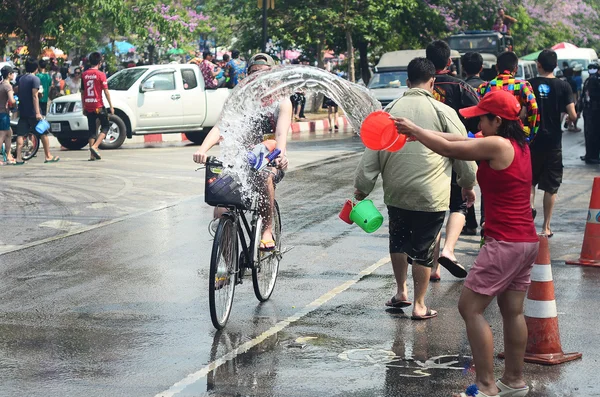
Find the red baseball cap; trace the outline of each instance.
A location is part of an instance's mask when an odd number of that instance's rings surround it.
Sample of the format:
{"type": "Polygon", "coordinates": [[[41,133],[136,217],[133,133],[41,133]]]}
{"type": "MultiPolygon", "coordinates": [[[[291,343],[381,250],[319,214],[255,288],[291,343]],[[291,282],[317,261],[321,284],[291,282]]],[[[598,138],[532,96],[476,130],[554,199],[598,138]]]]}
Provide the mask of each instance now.
{"type": "Polygon", "coordinates": [[[496,90],[487,93],[477,106],[460,109],[459,112],[464,118],[473,118],[488,114],[492,114],[507,120],[520,120],[519,115],[522,107],[514,95],[504,90],[496,90]]]}

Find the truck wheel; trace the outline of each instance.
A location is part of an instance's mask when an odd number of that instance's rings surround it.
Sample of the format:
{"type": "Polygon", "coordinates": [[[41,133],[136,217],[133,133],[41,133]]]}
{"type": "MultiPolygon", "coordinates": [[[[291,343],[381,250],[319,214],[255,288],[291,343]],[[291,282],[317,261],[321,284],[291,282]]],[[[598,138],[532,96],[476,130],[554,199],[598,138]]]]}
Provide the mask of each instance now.
{"type": "Polygon", "coordinates": [[[79,138],[57,138],[57,139],[61,145],[67,149],[72,150],[79,150],[86,146],[88,144],[88,140],[87,139],[79,138]]]}
{"type": "Polygon", "coordinates": [[[125,123],[119,116],[115,115],[109,114],[109,130],[105,138],[102,142],[99,147],[102,149],[115,149],[120,147],[123,143],[125,141],[127,132],[125,123]]]}
{"type": "Polygon", "coordinates": [[[196,144],[202,144],[207,135],[209,130],[205,129],[206,130],[195,132],[189,132],[185,133],[187,139],[192,142],[196,144]]]}

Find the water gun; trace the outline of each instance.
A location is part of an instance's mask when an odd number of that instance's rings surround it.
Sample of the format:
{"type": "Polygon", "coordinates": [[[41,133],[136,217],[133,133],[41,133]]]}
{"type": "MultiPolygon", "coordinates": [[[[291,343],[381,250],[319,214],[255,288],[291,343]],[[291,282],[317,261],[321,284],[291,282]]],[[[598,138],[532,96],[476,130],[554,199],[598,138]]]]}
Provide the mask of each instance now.
{"type": "Polygon", "coordinates": [[[471,133],[473,132],[468,132],[468,138],[482,138],[484,137],[481,131],[480,131],[475,134],[471,133]]]}
{"type": "Polygon", "coordinates": [[[249,165],[256,170],[260,171],[267,167],[269,163],[273,161],[280,155],[281,151],[276,148],[276,140],[266,140],[259,144],[255,145],[252,151],[248,152],[247,157],[249,165]]]}

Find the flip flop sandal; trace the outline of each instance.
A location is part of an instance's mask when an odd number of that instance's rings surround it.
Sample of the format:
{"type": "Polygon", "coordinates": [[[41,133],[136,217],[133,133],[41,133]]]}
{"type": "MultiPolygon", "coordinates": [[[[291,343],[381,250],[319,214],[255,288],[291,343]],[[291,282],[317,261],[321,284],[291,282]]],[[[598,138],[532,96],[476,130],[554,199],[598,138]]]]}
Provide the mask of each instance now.
{"type": "Polygon", "coordinates": [[[23,161],[19,162],[20,161],[16,161],[14,165],[20,166],[18,165],[23,165],[27,162],[23,161]]]}
{"type": "Polygon", "coordinates": [[[504,384],[501,380],[497,380],[496,385],[500,391],[497,396],[508,397],[524,397],[528,394],[529,390],[529,385],[522,388],[512,388],[504,384]]]}
{"type": "Polygon", "coordinates": [[[460,392],[460,397],[497,397],[500,395],[490,396],[485,394],[479,391],[477,385],[473,384],[473,385],[468,386],[465,392],[460,392]]]}
{"type": "Polygon", "coordinates": [[[275,245],[275,241],[273,240],[260,240],[260,243],[265,246],[263,247],[259,247],[258,250],[262,252],[269,252],[275,250],[276,246],[275,245]],[[267,246],[267,244],[271,244],[269,243],[273,243],[273,246],[267,246]]]}
{"type": "Polygon", "coordinates": [[[461,278],[465,278],[468,274],[465,268],[461,264],[456,261],[454,261],[449,258],[442,256],[438,257],[438,263],[448,270],[454,277],[461,278]]]}
{"type": "Polygon", "coordinates": [[[90,151],[95,158],[95,159],[100,160],[101,160],[101,157],[99,153],[94,149],[90,148],[90,151]]]}
{"type": "Polygon", "coordinates": [[[438,316],[438,312],[434,310],[433,311],[429,308],[427,308],[426,314],[422,316],[418,316],[412,315],[411,318],[413,320],[425,320],[433,318],[438,316]]]}
{"type": "Polygon", "coordinates": [[[398,308],[404,308],[412,305],[412,302],[408,301],[405,301],[397,300],[395,296],[392,296],[392,297],[389,302],[386,302],[385,305],[389,307],[398,308]]]}
{"type": "Polygon", "coordinates": [[[439,282],[441,281],[441,277],[434,276],[430,276],[430,282],[439,282]]]}
{"type": "Polygon", "coordinates": [[[86,161],[96,161],[96,159],[95,158],[91,158],[86,161]]]}
{"type": "Polygon", "coordinates": [[[57,162],[61,159],[55,156],[53,158],[49,160],[45,160],[44,163],[52,163],[57,162]]]}

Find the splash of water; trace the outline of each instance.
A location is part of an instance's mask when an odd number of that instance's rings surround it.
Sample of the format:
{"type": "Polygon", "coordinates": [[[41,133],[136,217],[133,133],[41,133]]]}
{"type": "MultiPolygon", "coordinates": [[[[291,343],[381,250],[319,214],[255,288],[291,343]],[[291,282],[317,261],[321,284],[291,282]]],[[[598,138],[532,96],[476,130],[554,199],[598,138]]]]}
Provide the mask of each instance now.
{"type": "Polygon", "coordinates": [[[352,128],[358,133],[363,120],[372,112],[381,109],[381,104],[365,87],[352,83],[324,70],[308,66],[284,66],[262,72],[256,73],[245,79],[235,88],[226,102],[218,124],[223,138],[221,142],[221,157],[224,163],[230,166],[233,172],[242,183],[242,191],[247,198],[253,191],[249,182],[249,169],[247,165],[246,154],[249,148],[262,140],[255,130],[261,119],[277,112],[278,103],[298,91],[302,91],[306,94],[316,94],[321,93],[332,99],[344,111],[352,128]]]}

